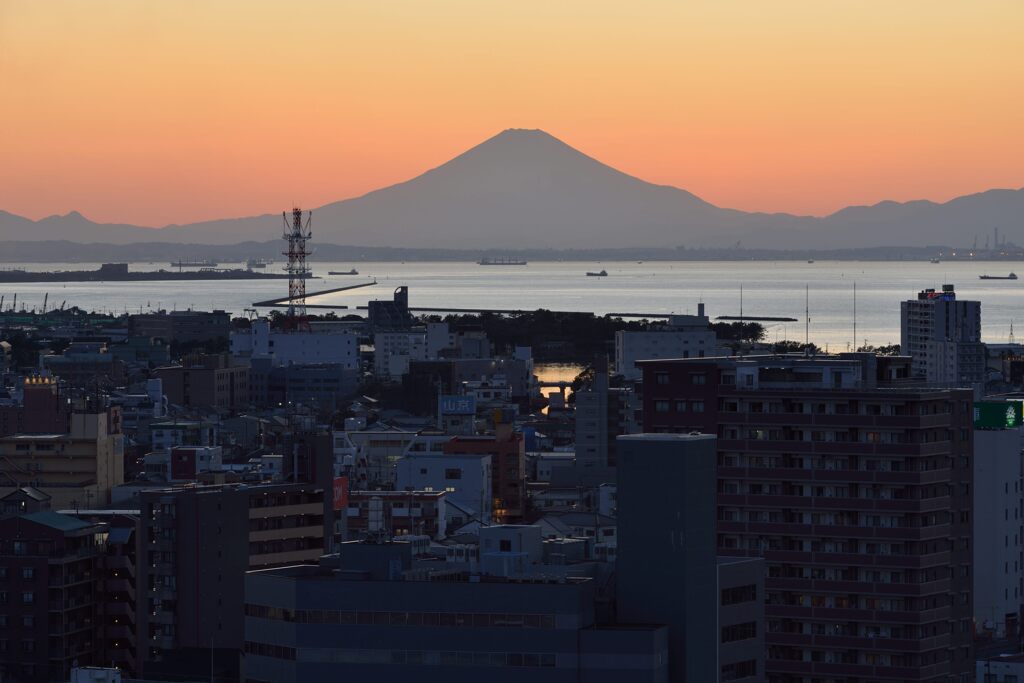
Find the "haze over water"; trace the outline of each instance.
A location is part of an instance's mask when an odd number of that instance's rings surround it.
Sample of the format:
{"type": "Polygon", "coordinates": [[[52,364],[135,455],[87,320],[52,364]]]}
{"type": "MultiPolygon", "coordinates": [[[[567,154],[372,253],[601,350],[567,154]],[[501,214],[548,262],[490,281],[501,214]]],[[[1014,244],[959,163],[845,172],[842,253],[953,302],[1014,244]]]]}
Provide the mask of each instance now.
{"type": "MultiPolygon", "coordinates": [[[[309,299],[309,303],[363,306],[368,299],[389,298],[397,286],[408,285],[411,307],[534,309],[628,313],[695,313],[698,301],[704,301],[709,317],[740,314],[740,284],[743,288],[743,313],[748,316],[785,316],[800,319],[795,323],[766,323],[769,341],[804,338],[805,287],[810,288],[810,340],[830,350],[845,350],[853,338],[853,284],[857,285],[857,342],[878,345],[899,342],[899,301],[914,297],[920,289],[953,283],[960,298],[982,301],[983,338],[990,342],[1007,342],[1011,322],[1023,322],[1024,281],[978,280],[980,274],[1004,275],[1012,271],[1024,274],[1024,262],[815,262],[707,262],[532,262],[525,266],[484,266],[462,262],[312,263],[314,273],[324,277],[307,282],[309,292],[377,279],[376,286],[309,299]],[[327,276],[327,270],[347,270],[354,266],[359,276],[327,276]],[[586,271],[608,270],[608,277],[586,277],[586,271]]],[[[65,302],[87,309],[119,312],[167,308],[226,309],[239,316],[256,301],[286,295],[287,280],[0,284],[7,309],[15,292],[27,308],[40,308],[47,291],[51,308],[65,302]]],[[[91,269],[99,264],[32,265],[32,269],[91,269]]],[[[167,264],[132,264],[132,270],[167,268],[167,264]]],[[[273,273],[282,266],[278,262],[267,269],[273,273]]]]}

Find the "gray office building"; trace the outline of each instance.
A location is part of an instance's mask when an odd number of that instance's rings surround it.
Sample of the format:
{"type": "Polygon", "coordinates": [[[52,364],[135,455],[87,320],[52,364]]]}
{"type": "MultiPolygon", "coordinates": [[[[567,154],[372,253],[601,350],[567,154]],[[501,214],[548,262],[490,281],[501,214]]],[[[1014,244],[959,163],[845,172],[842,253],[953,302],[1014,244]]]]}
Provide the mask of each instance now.
{"type": "Polygon", "coordinates": [[[759,558],[716,558],[716,439],[713,435],[652,434],[622,435],[618,439],[618,515],[617,614],[619,623],[656,623],[668,626],[670,680],[675,682],[764,681],[764,562],[759,558]]]}
{"type": "Polygon", "coordinates": [[[245,638],[242,680],[248,683],[310,683],[361,680],[466,683],[490,682],[573,683],[667,682],[667,629],[657,626],[600,627],[595,617],[594,581],[584,577],[533,576],[516,578],[451,570],[426,568],[414,559],[411,542],[343,543],[339,554],[323,558],[319,566],[298,566],[249,572],[246,577],[245,638]]]}

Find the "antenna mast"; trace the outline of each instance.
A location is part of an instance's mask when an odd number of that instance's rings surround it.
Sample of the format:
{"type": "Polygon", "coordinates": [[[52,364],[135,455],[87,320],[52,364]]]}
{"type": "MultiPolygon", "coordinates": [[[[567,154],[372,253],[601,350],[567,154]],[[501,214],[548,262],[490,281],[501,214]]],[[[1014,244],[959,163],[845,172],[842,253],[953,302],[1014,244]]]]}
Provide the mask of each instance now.
{"type": "Polygon", "coordinates": [[[282,254],[288,257],[288,262],[285,268],[289,277],[289,297],[288,316],[290,324],[297,327],[304,322],[306,314],[306,279],[310,273],[305,259],[310,253],[306,247],[306,241],[311,239],[311,227],[312,212],[310,211],[304,226],[302,218],[302,210],[298,207],[294,207],[291,212],[292,219],[290,225],[286,213],[282,214],[284,225],[283,239],[288,242],[288,250],[282,254]]]}

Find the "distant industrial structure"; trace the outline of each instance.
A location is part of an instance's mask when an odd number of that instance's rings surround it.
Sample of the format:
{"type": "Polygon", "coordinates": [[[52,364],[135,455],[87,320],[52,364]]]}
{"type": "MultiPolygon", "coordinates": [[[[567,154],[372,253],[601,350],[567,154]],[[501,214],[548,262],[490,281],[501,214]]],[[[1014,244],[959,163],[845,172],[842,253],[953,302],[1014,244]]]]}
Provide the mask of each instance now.
{"type": "Polygon", "coordinates": [[[304,225],[301,207],[294,207],[291,212],[292,218],[290,225],[287,219],[287,214],[283,213],[284,227],[283,239],[288,242],[288,250],[284,253],[288,258],[288,262],[285,268],[289,278],[289,296],[288,317],[293,324],[301,324],[306,314],[305,297],[306,293],[305,280],[311,274],[305,261],[309,253],[306,247],[307,240],[311,239],[311,228],[312,213],[310,211],[304,225]]]}

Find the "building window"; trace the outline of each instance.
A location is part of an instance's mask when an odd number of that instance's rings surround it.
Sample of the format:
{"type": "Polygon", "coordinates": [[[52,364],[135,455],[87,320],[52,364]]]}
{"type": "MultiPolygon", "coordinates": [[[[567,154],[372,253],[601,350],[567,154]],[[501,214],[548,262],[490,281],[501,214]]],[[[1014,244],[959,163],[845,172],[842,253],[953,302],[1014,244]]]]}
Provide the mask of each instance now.
{"type": "Polygon", "coordinates": [[[756,660],[746,660],[746,661],[730,664],[721,667],[721,672],[720,681],[730,681],[756,676],[756,660]]]}
{"type": "Polygon", "coordinates": [[[458,480],[462,478],[462,470],[458,468],[449,468],[445,470],[445,480],[458,480]]]}
{"type": "Polygon", "coordinates": [[[670,402],[666,400],[658,400],[654,402],[655,412],[661,413],[665,413],[669,412],[670,408],[670,402]]]}
{"type": "Polygon", "coordinates": [[[34,627],[34,616],[30,615],[27,615],[22,618],[23,627],[30,628],[34,627]]]}
{"type": "Polygon", "coordinates": [[[34,568],[30,567],[24,567],[22,570],[22,578],[25,580],[30,580],[34,579],[34,568]]]}
{"type": "Polygon", "coordinates": [[[668,373],[659,372],[655,374],[656,384],[661,385],[669,385],[670,381],[668,373]]]}
{"type": "Polygon", "coordinates": [[[704,401],[694,401],[690,403],[692,412],[697,413],[704,413],[704,401]]]}
{"type": "Polygon", "coordinates": [[[743,623],[726,626],[721,629],[721,643],[727,643],[754,638],[756,637],[756,622],[747,622],[743,623]]]}
{"type": "Polygon", "coordinates": [[[756,583],[742,586],[722,589],[721,594],[721,605],[725,606],[748,602],[756,601],[757,597],[757,590],[756,583]]]}
{"type": "Polygon", "coordinates": [[[706,385],[706,375],[702,373],[698,374],[691,374],[691,384],[696,385],[706,385]]]}
{"type": "Polygon", "coordinates": [[[30,591],[22,592],[22,603],[27,605],[34,604],[34,592],[30,591]]]}
{"type": "Polygon", "coordinates": [[[677,412],[686,412],[687,408],[687,402],[679,400],[675,404],[675,408],[677,412]]]}

